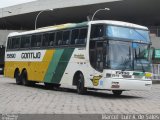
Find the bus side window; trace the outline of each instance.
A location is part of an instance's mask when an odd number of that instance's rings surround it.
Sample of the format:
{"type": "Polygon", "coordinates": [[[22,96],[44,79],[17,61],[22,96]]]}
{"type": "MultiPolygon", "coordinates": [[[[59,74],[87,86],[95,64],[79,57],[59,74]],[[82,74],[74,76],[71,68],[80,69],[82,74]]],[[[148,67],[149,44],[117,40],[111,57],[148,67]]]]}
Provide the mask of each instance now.
{"type": "Polygon", "coordinates": [[[30,41],[31,37],[29,36],[22,36],[21,39],[21,48],[30,48],[30,41]]]}
{"type": "Polygon", "coordinates": [[[97,67],[96,66],[96,57],[95,59],[96,55],[96,51],[95,48],[96,48],[95,41],[90,41],[90,47],[89,48],[90,52],[89,50],[90,55],[89,53],[90,62],[93,68],[97,67]]]}
{"type": "Polygon", "coordinates": [[[12,49],[16,49],[19,48],[20,42],[20,38],[12,38],[12,49]]]}
{"type": "Polygon", "coordinates": [[[104,33],[104,26],[102,25],[92,25],[91,30],[91,39],[100,38],[98,37],[103,37],[104,33]]]}
{"type": "Polygon", "coordinates": [[[50,34],[46,33],[42,35],[42,46],[45,47],[49,46],[49,35],[50,34]]]}
{"type": "Polygon", "coordinates": [[[32,35],[31,40],[31,47],[40,47],[41,46],[41,42],[42,36],[41,34],[37,35],[32,35]]]}
{"type": "Polygon", "coordinates": [[[63,34],[63,39],[62,44],[64,45],[68,45],[69,43],[70,35],[70,31],[64,31],[63,34]]]}
{"type": "Polygon", "coordinates": [[[57,46],[62,45],[62,31],[58,32],[57,31],[56,38],[56,44],[57,46]]]}
{"type": "Polygon", "coordinates": [[[78,38],[77,44],[85,44],[86,43],[87,35],[87,28],[82,28],[81,30],[80,28],[79,40],[78,38]]]}
{"type": "Polygon", "coordinates": [[[8,38],[7,49],[11,49],[12,47],[12,38],[8,38]]]}
{"type": "Polygon", "coordinates": [[[49,46],[54,46],[55,44],[55,33],[49,33],[49,46]]]}
{"type": "Polygon", "coordinates": [[[78,40],[79,34],[79,29],[74,29],[73,31],[72,29],[71,40],[71,45],[75,45],[78,40]]]}

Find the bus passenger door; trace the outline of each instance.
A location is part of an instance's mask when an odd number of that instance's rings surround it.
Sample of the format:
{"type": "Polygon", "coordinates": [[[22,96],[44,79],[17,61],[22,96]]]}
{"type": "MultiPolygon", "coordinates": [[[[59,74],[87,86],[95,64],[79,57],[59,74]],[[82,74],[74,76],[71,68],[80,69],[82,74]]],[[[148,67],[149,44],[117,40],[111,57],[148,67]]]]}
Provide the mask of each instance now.
{"type": "Polygon", "coordinates": [[[96,41],[95,48],[95,66],[96,70],[100,71],[101,73],[103,70],[103,42],[99,41],[96,41]]]}

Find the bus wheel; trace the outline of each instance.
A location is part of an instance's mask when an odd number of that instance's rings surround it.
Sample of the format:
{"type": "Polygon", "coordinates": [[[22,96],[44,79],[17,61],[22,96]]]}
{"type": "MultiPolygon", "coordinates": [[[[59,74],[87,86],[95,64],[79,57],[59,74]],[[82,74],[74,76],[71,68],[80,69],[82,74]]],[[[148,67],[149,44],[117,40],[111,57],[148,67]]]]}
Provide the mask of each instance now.
{"type": "Polygon", "coordinates": [[[22,85],[22,82],[20,78],[20,74],[18,70],[15,75],[16,83],[18,85],[22,85]]]}
{"type": "Polygon", "coordinates": [[[122,90],[112,90],[112,93],[116,96],[120,96],[122,94],[122,90]]]}
{"type": "Polygon", "coordinates": [[[23,71],[21,75],[21,79],[24,86],[29,86],[30,85],[28,80],[27,77],[27,72],[25,71],[23,71]]]}
{"type": "Polygon", "coordinates": [[[79,74],[79,77],[77,83],[77,93],[80,94],[85,94],[87,90],[84,86],[84,76],[81,74],[79,74]]]}

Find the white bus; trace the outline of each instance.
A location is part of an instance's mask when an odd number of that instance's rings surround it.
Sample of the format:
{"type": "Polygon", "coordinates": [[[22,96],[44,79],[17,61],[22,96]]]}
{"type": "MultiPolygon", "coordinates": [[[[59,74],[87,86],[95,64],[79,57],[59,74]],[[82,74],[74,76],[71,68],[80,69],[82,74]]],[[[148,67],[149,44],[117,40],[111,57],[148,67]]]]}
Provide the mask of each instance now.
{"type": "Polygon", "coordinates": [[[17,84],[22,85],[32,85],[36,83],[44,83],[48,87],[59,87],[61,84],[77,86],[77,92],[80,94],[84,94],[87,89],[110,90],[116,95],[120,95],[122,91],[131,90],[150,90],[152,85],[151,76],[152,76],[151,71],[150,53],[149,51],[151,43],[148,28],[143,26],[125,22],[105,20],[97,20],[99,21],[94,21],[79,23],[78,24],[72,23],[41,28],[36,30],[18,33],[11,33],[8,37],[5,58],[5,76],[8,77],[15,78],[17,84]]]}

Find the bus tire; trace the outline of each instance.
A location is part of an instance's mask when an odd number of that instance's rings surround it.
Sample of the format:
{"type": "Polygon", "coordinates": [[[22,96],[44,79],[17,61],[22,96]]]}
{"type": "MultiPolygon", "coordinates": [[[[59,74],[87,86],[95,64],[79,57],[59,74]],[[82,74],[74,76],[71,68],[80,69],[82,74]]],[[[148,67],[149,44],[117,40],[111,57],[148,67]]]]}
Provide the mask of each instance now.
{"type": "Polygon", "coordinates": [[[80,73],[78,78],[77,85],[77,93],[80,94],[85,94],[87,90],[84,86],[84,77],[82,73],[80,73]]]}
{"type": "Polygon", "coordinates": [[[121,90],[112,90],[112,93],[116,96],[120,96],[121,95],[123,91],[121,90]]]}
{"type": "Polygon", "coordinates": [[[16,71],[15,74],[15,78],[17,86],[18,85],[22,85],[22,82],[20,78],[20,74],[19,71],[16,71]]]}
{"type": "Polygon", "coordinates": [[[24,86],[29,86],[30,84],[29,80],[28,82],[27,72],[28,71],[24,70],[21,75],[21,79],[24,86]]]}

